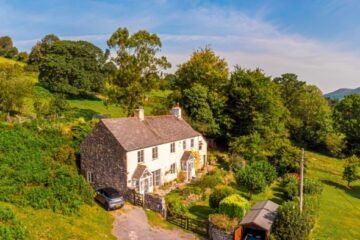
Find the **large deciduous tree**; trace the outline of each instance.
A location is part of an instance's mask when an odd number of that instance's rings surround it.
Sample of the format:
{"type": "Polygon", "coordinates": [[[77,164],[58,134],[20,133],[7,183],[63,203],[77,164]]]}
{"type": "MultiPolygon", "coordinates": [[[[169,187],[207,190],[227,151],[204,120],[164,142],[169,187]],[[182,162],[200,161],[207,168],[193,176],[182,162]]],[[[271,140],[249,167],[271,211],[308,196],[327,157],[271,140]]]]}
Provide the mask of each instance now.
{"type": "Polygon", "coordinates": [[[46,51],[46,55],[42,58],[39,70],[40,70],[39,81],[49,89],[52,91],[63,94],[76,95],[85,95],[91,92],[98,92],[102,90],[104,85],[104,75],[102,70],[105,60],[104,54],[101,49],[91,43],[84,41],[57,41],[50,46],[46,51]]]}
{"type": "Polygon", "coordinates": [[[28,64],[34,67],[37,71],[41,61],[45,56],[47,52],[51,47],[53,44],[59,41],[60,41],[59,37],[53,34],[49,34],[45,36],[33,46],[28,59],[28,64]]]}
{"type": "Polygon", "coordinates": [[[13,44],[13,43],[12,39],[8,36],[2,36],[4,37],[0,37],[0,56],[2,56],[8,58],[12,58],[17,55],[18,51],[18,50],[13,44]]]}
{"type": "Polygon", "coordinates": [[[13,111],[19,111],[23,108],[25,97],[31,96],[33,85],[32,81],[22,77],[22,69],[19,65],[15,64],[16,65],[8,64],[1,64],[0,67],[0,111],[8,112],[13,111]]]}
{"type": "Polygon", "coordinates": [[[175,74],[175,77],[171,85],[176,92],[171,96],[174,101],[179,101],[183,107],[194,127],[205,134],[212,136],[224,136],[229,125],[229,119],[224,112],[226,101],[227,100],[225,92],[228,82],[228,75],[229,73],[228,66],[225,60],[216,55],[212,49],[208,47],[195,51],[187,62],[179,66],[179,68],[175,74]]]}
{"type": "Polygon", "coordinates": [[[162,71],[172,66],[171,65],[164,56],[158,56],[162,46],[160,38],[156,34],[152,34],[146,31],[142,30],[130,35],[127,28],[118,28],[107,41],[109,48],[116,51],[116,56],[111,59],[118,68],[110,82],[107,90],[110,103],[121,105],[126,109],[128,115],[132,115],[135,108],[142,105],[146,92],[148,92],[157,85],[161,76],[163,75],[162,71]]]}
{"type": "Polygon", "coordinates": [[[360,157],[360,95],[357,94],[347,96],[342,100],[335,105],[334,116],[335,122],[339,130],[345,134],[346,138],[348,152],[356,154],[360,157]]]}
{"type": "Polygon", "coordinates": [[[326,139],[329,134],[333,132],[333,125],[330,106],[319,89],[315,86],[306,84],[305,82],[298,80],[297,75],[288,73],[274,79],[281,89],[281,94],[285,105],[290,113],[290,117],[287,126],[290,132],[291,138],[294,142],[303,147],[318,148],[326,147],[326,139]]]}

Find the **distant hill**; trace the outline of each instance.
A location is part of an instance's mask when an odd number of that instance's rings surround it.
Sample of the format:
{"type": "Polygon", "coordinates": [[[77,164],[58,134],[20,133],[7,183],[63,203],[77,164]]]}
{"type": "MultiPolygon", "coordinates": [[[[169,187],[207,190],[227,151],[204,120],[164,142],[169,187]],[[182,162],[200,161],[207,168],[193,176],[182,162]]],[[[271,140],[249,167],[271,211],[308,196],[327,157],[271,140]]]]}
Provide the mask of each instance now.
{"type": "Polygon", "coordinates": [[[348,95],[355,94],[360,94],[360,86],[359,88],[353,89],[343,88],[336,90],[336,91],[325,94],[324,96],[329,98],[332,99],[341,99],[348,95]]]}

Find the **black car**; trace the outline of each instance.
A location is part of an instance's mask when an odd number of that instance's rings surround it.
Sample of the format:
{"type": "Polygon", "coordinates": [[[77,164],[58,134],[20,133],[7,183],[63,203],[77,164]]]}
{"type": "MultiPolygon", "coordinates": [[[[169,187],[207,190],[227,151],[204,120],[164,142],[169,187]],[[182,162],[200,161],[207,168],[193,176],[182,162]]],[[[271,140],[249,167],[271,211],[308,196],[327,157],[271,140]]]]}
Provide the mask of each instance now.
{"type": "Polygon", "coordinates": [[[107,188],[101,188],[97,190],[96,191],[96,195],[95,199],[105,207],[105,209],[110,210],[120,208],[124,205],[125,201],[118,191],[113,188],[109,187],[105,187],[107,188]]]}

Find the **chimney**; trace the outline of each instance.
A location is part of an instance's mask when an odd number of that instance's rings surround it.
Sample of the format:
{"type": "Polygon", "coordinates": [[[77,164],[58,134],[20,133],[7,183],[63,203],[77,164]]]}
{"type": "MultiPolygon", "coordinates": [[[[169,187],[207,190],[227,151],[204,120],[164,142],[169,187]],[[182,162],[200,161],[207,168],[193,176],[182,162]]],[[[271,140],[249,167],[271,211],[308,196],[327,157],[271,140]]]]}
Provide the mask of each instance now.
{"type": "Polygon", "coordinates": [[[181,119],[181,107],[180,109],[179,104],[178,102],[174,108],[173,106],[171,113],[176,117],[179,119],[181,119]]]}
{"type": "Polygon", "coordinates": [[[144,119],[144,109],[141,107],[139,107],[139,108],[135,110],[135,116],[141,121],[145,120],[144,119]]]}

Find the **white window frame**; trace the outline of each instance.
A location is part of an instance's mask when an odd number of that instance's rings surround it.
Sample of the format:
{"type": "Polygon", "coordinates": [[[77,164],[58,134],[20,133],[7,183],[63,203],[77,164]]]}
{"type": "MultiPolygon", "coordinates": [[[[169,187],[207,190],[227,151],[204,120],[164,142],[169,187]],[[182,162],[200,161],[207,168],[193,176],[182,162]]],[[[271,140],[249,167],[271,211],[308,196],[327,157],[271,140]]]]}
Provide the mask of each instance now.
{"type": "Polygon", "coordinates": [[[183,150],[187,149],[186,148],[186,140],[183,140],[183,150]]]}
{"type": "Polygon", "coordinates": [[[152,150],[152,159],[154,160],[158,159],[158,147],[156,146],[157,147],[153,147],[152,150]]]}
{"type": "Polygon", "coordinates": [[[170,153],[175,153],[176,149],[175,143],[174,142],[170,144],[170,153]]]}
{"type": "Polygon", "coordinates": [[[144,162],[144,150],[139,150],[137,153],[137,157],[138,163],[140,163],[144,162]]]}
{"type": "Polygon", "coordinates": [[[156,170],[152,172],[153,182],[152,181],[153,186],[160,186],[161,184],[161,169],[157,169],[159,170],[156,170]]]}
{"type": "Polygon", "coordinates": [[[203,142],[201,141],[199,141],[199,150],[202,150],[203,144],[203,142]]]}
{"type": "Polygon", "coordinates": [[[94,172],[90,171],[89,170],[86,174],[86,178],[89,183],[94,183],[94,172]]]}
{"type": "Polygon", "coordinates": [[[170,165],[170,172],[171,174],[175,174],[176,172],[176,164],[174,163],[170,165]]]}
{"type": "Polygon", "coordinates": [[[195,142],[193,138],[192,138],[190,142],[190,147],[193,148],[195,144],[193,143],[195,142]]]}

